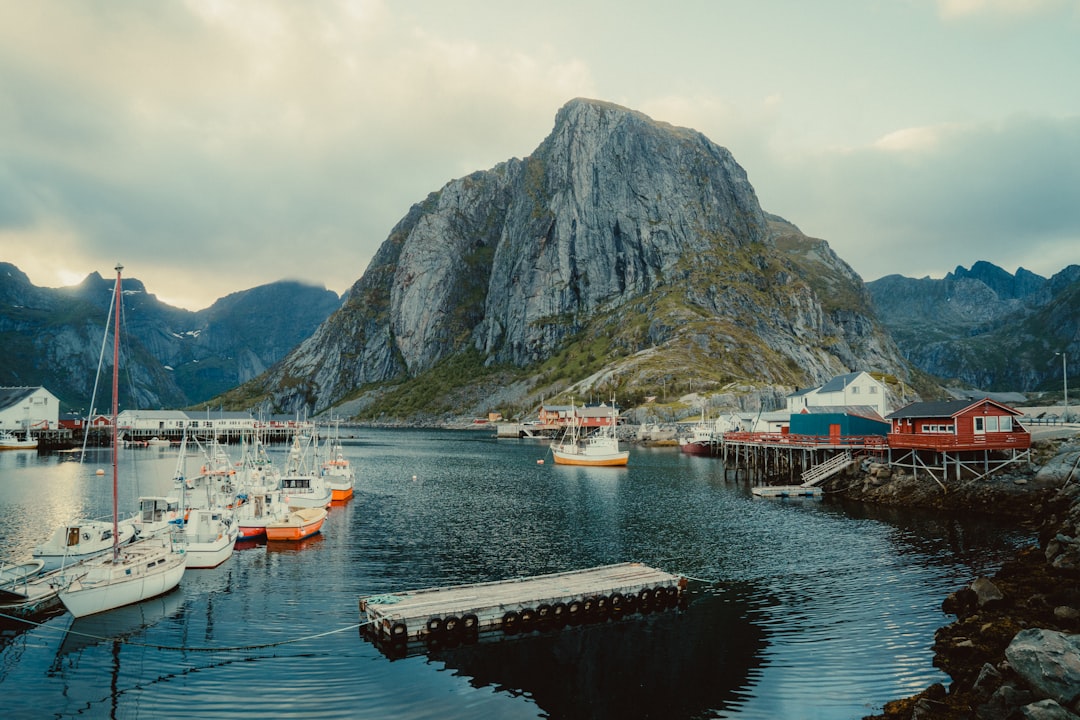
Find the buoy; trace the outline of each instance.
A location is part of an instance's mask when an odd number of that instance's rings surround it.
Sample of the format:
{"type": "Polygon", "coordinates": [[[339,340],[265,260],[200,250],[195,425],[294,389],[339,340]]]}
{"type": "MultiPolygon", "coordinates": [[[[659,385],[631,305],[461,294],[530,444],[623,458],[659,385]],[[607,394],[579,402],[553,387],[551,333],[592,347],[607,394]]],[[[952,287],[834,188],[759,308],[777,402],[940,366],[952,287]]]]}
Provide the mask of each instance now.
{"type": "Polygon", "coordinates": [[[413,481],[415,481],[417,480],[417,476],[415,475],[413,475],[412,478],[413,481]]]}
{"type": "Polygon", "coordinates": [[[538,459],[537,462],[537,464],[541,465],[544,464],[544,460],[542,459],[538,459]]]}
{"type": "Polygon", "coordinates": [[[105,474],[104,470],[99,468],[99,469],[96,470],[96,475],[98,476],[102,476],[105,474]]]}

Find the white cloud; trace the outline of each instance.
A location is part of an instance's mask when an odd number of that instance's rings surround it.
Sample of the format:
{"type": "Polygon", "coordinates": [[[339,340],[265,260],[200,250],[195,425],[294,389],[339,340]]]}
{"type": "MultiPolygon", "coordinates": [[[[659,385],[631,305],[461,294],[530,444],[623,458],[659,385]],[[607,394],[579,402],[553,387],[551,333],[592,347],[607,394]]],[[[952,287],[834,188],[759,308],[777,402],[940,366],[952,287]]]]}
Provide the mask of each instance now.
{"type": "Polygon", "coordinates": [[[765,208],[830,241],[859,272],[872,277],[887,258],[897,272],[909,267],[894,248],[949,247],[968,264],[989,246],[982,239],[1010,232],[1045,258],[1061,257],[1046,244],[1074,237],[1073,212],[1052,183],[1068,177],[1069,119],[1080,116],[1080,97],[1060,80],[1080,73],[1080,24],[1059,21],[1078,2],[856,3],[828,0],[778,16],[770,3],[689,3],[678,12],[652,4],[620,6],[617,17],[605,3],[553,0],[541,5],[313,0],[204,0],[83,4],[39,0],[7,4],[0,32],[0,222],[3,257],[43,284],[58,282],[47,268],[64,263],[79,276],[121,261],[157,295],[204,307],[223,294],[278,279],[295,278],[343,291],[359,278],[378,246],[410,206],[451,179],[530,153],[549,132],[557,109],[576,95],[616,102],[672,124],[697,129],[732,152],[747,171],[765,208]],[[995,22],[941,22],[927,7],[956,18],[995,17],[995,22]],[[1024,17],[1026,33],[1005,32],[1008,17],[1024,17]],[[1003,120],[1023,113],[1034,132],[1020,136],[1021,123],[1003,120]],[[992,204],[992,211],[960,212],[977,201],[992,204]]]}
{"type": "Polygon", "coordinates": [[[946,19],[956,19],[979,15],[993,15],[1014,16],[1031,15],[1050,10],[1068,9],[1077,10],[1076,0],[937,0],[940,15],[946,19]]]}

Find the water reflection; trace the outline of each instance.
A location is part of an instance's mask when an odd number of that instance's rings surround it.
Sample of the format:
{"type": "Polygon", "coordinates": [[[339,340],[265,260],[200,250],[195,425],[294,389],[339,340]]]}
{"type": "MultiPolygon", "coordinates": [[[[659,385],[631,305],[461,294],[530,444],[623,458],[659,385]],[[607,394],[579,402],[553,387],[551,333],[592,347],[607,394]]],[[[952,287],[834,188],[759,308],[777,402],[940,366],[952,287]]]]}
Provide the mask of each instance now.
{"type": "MultiPolygon", "coordinates": [[[[630,615],[620,619],[510,637],[496,630],[452,647],[429,647],[413,642],[408,649],[409,655],[424,654],[455,674],[466,677],[473,688],[487,688],[527,696],[550,718],[573,720],[577,718],[693,717],[737,707],[763,662],[762,650],[768,645],[763,627],[751,620],[755,613],[744,589],[736,586],[717,592],[711,588],[691,590],[691,599],[680,609],[630,615]]],[[[392,647],[383,649],[389,658],[398,657],[392,647]]]]}
{"type": "Polygon", "coordinates": [[[99,614],[73,619],[56,654],[56,658],[50,670],[54,673],[62,673],[67,663],[76,662],[69,656],[78,655],[84,650],[102,643],[123,644],[142,631],[153,626],[165,618],[177,615],[183,606],[184,594],[181,590],[175,589],[162,596],[99,614]]]}

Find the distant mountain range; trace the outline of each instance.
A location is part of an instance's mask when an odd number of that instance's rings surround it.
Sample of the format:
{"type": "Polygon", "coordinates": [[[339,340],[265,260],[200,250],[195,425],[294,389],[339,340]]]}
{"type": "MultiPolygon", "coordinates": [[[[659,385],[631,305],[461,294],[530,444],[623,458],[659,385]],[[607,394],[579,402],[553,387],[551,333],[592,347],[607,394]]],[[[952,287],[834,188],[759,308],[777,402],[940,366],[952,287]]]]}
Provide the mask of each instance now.
{"type": "MultiPolygon", "coordinates": [[[[198,313],[161,304],[136,278],[124,278],[121,396],[122,406],[148,409],[188,407],[201,403],[264,372],[317,328],[341,303],[333,291],[292,282],[278,282],[231,294],[198,313]]],[[[69,407],[89,410],[114,280],[93,273],[77,286],[55,289],[34,286],[23,272],[10,263],[0,263],[0,386],[44,385],[69,407]]],[[[99,409],[109,402],[108,397],[98,396],[99,409]]],[[[111,369],[110,353],[105,361],[111,369]]]]}
{"type": "MultiPolygon", "coordinates": [[[[365,419],[434,423],[500,411],[514,417],[548,399],[610,399],[650,417],[650,399],[674,400],[691,394],[683,415],[697,415],[703,397],[710,411],[782,407],[786,394],[853,370],[867,370],[886,380],[897,402],[914,390],[926,398],[940,396],[939,379],[995,391],[1053,390],[1061,385],[1060,350],[1068,354],[1070,373],[1080,366],[1080,266],[1070,266],[1048,279],[1021,269],[1014,275],[984,261],[937,280],[889,276],[867,284],[821,240],[807,237],[794,224],[762,210],[750,181],[731,153],[694,130],[657,123],[641,113],[604,102],[576,98],[558,111],[552,132],[532,153],[450,182],[407,211],[344,299],[324,289],[284,281],[229,295],[202,312],[164,306],[135,279],[126,279],[128,399],[134,408],[187,407],[205,403],[230,409],[318,413],[330,408],[365,419]]],[[[0,263],[0,385],[44,385],[75,408],[88,403],[113,281],[93,274],[75,288],[38,289],[13,265],[0,263]]]]}
{"type": "Polygon", "coordinates": [[[946,381],[954,381],[984,390],[1025,392],[1062,389],[1062,358],[1054,353],[1065,352],[1071,376],[1080,368],[1080,265],[1071,265],[1047,279],[1021,268],[1014,275],[988,262],[978,261],[969,270],[959,266],[942,279],[916,279],[892,275],[867,283],[880,317],[908,360],[916,367],[946,381]]]}

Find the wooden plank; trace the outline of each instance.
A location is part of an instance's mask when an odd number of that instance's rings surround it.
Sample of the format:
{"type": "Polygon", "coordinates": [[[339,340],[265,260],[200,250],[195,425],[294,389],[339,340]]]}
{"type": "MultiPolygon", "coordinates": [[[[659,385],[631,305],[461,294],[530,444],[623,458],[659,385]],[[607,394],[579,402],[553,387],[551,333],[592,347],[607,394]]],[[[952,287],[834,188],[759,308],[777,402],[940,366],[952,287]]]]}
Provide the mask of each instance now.
{"type": "Polygon", "coordinates": [[[425,589],[362,597],[359,601],[361,617],[378,640],[393,642],[405,642],[449,632],[501,629],[511,632],[532,627],[533,622],[560,619],[565,622],[578,613],[589,614],[595,610],[621,612],[637,606],[640,596],[652,603],[658,588],[663,596],[662,604],[675,605],[686,585],[686,579],[639,563],[623,563],[608,566],[499,581],[425,589]],[[553,614],[566,613],[565,618],[548,617],[549,612],[553,614]]]}

